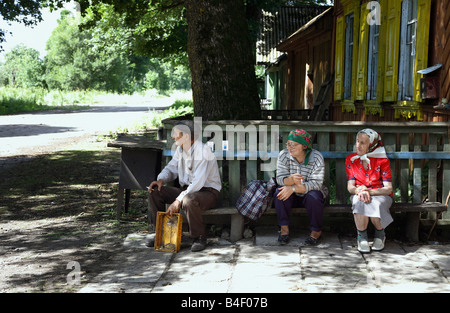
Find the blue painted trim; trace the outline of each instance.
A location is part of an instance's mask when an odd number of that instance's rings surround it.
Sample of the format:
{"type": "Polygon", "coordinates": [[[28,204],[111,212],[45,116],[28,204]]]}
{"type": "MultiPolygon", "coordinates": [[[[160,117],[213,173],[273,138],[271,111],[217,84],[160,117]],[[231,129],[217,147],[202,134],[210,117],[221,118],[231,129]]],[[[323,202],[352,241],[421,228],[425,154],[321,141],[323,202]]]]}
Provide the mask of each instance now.
{"type": "MultiPolygon", "coordinates": [[[[450,152],[388,152],[387,155],[389,159],[439,159],[450,160],[450,152]]],[[[222,159],[233,158],[255,158],[259,158],[262,154],[259,150],[255,153],[251,153],[248,151],[238,151],[236,152],[224,151],[221,156],[219,152],[215,152],[216,157],[222,156],[222,159]]],[[[345,152],[331,151],[322,151],[321,153],[325,159],[345,159],[351,152],[343,151],[345,152]]],[[[268,152],[264,152],[264,159],[273,158],[277,158],[280,151],[270,151],[268,152]]],[[[172,150],[163,150],[163,156],[169,157],[173,156],[172,150]]]]}

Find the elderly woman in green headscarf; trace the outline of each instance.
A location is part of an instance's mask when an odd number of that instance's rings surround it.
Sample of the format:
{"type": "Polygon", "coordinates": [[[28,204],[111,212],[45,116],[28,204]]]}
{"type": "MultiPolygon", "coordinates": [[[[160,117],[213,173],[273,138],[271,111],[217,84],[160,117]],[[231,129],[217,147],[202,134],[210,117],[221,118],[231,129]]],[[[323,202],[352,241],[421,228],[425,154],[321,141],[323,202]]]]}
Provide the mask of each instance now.
{"type": "Polygon", "coordinates": [[[325,169],[324,158],[320,152],[312,148],[312,137],[307,131],[300,129],[289,132],[286,148],[279,153],[277,164],[277,173],[276,177],[279,188],[276,189],[274,200],[280,231],[278,239],[279,244],[283,245],[289,243],[290,212],[293,207],[305,207],[310,219],[310,228],[311,232],[305,243],[309,245],[314,245],[318,244],[321,238],[324,200],[328,193],[327,188],[323,185],[325,169]]]}

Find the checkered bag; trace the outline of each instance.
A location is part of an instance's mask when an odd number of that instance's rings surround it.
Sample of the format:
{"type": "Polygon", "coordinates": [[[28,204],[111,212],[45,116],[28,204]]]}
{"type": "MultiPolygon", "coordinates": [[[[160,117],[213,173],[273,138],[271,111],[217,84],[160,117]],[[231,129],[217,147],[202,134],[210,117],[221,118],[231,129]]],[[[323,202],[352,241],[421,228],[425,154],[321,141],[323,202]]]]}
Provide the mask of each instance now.
{"type": "Polygon", "coordinates": [[[245,188],[242,194],[239,198],[236,203],[236,207],[240,214],[249,218],[252,220],[256,220],[272,205],[273,195],[275,191],[276,187],[276,183],[274,178],[271,178],[268,182],[261,180],[254,180],[249,183],[245,188]]]}

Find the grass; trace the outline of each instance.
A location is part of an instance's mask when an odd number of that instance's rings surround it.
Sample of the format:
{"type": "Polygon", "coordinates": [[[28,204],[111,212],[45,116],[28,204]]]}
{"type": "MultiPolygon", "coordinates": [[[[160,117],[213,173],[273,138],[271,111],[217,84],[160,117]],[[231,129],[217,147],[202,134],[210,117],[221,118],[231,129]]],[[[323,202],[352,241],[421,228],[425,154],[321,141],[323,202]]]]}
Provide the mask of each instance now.
{"type": "Polygon", "coordinates": [[[184,91],[173,91],[171,95],[161,95],[154,89],[132,94],[119,94],[109,93],[102,91],[89,90],[81,91],[63,91],[55,90],[49,91],[42,88],[26,88],[0,87],[0,115],[12,114],[25,112],[42,111],[56,109],[74,110],[88,107],[91,105],[128,105],[132,104],[137,105],[143,105],[148,104],[154,101],[164,102],[164,100],[173,102],[168,105],[175,102],[176,108],[188,107],[192,107],[192,101],[184,99],[190,95],[184,91]],[[175,101],[178,97],[180,100],[175,101]]]}
{"type": "Polygon", "coordinates": [[[77,98],[74,93],[70,98],[68,94],[64,96],[55,92],[49,92],[42,88],[30,88],[28,89],[22,88],[0,87],[0,115],[37,111],[43,111],[58,108],[62,108],[70,110],[86,107],[79,104],[82,94],[78,94],[77,98]]]}

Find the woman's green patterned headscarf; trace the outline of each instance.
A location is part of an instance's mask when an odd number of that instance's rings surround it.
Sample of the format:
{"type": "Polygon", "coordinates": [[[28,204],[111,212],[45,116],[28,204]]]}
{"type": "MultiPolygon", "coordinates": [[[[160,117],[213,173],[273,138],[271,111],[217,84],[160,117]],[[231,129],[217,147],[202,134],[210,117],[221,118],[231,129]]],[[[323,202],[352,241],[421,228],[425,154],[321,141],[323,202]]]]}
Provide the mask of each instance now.
{"type": "Polygon", "coordinates": [[[288,136],[288,140],[294,141],[307,147],[305,160],[304,164],[307,165],[309,161],[309,157],[312,150],[312,137],[309,133],[304,130],[300,129],[296,129],[296,130],[291,131],[288,136]]]}

